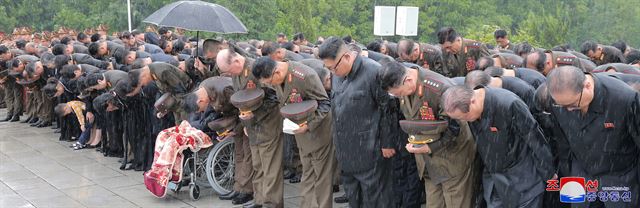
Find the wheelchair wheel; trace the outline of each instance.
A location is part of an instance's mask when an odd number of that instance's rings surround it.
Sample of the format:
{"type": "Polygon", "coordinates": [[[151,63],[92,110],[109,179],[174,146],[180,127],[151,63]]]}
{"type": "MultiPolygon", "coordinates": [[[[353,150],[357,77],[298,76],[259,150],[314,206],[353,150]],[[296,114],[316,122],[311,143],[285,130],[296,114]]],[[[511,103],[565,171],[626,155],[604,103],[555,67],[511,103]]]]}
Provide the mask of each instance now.
{"type": "Polygon", "coordinates": [[[200,194],[200,190],[198,185],[193,184],[189,186],[189,193],[192,200],[194,200],[194,201],[199,199],[200,194]]]}
{"type": "Polygon", "coordinates": [[[234,151],[234,142],[232,138],[228,138],[216,144],[209,153],[208,157],[206,161],[206,174],[209,182],[211,186],[216,193],[220,195],[225,195],[232,192],[234,183],[234,151]]]}
{"type": "MultiPolygon", "coordinates": [[[[211,146],[210,148],[202,149],[201,150],[197,152],[198,156],[198,161],[196,161],[196,169],[195,173],[196,177],[196,184],[201,187],[207,188],[211,186],[207,177],[206,164],[207,159],[210,152],[213,148],[211,146]]],[[[190,161],[189,164],[185,163],[184,168],[184,173],[191,173],[191,170],[193,165],[190,161]]]]}

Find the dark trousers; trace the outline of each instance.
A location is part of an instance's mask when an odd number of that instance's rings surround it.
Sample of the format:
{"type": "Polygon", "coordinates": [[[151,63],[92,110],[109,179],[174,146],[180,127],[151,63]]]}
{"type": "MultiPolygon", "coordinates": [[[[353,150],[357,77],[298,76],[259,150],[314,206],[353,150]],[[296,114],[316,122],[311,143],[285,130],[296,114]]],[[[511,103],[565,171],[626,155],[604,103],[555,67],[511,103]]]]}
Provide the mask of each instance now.
{"type": "Polygon", "coordinates": [[[352,208],[359,208],[363,207],[368,208],[374,208],[378,207],[383,208],[393,207],[393,185],[391,159],[382,159],[371,169],[355,173],[350,173],[342,172],[342,180],[346,194],[349,199],[349,206],[352,208]]]}
{"type": "Polygon", "coordinates": [[[12,116],[18,115],[18,116],[22,115],[23,110],[23,106],[22,102],[23,98],[23,87],[15,82],[16,81],[7,81],[4,85],[4,95],[5,103],[7,107],[7,111],[8,115],[14,115],[12,116]]]}
{"type": "Polygon", "coordinates": [[[419,183],[420,180],[414,156],[397,154],[392,158],[393,168],[393,186],[395,207],[410,208],[419,208],[424,188],[424,183],[419,183]]]}
{"type": "Polygon", "coordinates": [[[121,157],[125,151],[123,151],[123,140],[122,142],[123,134],[123,130],[122,113],[119,109],[115,111],[109,112],[106,113],[106,122],[105,122],[107,130],[107,146],[105,154],[112,156],[116,156],[121,157]]]}
{"type": "Polygon", "coordinates": [[[284,144],[284,164],[285,170],[286,170],[293,173],[299,176],[302,172],[302,164],[300,160],[299,150],[294,135],[287,134],[283,134],[284,144]]]}

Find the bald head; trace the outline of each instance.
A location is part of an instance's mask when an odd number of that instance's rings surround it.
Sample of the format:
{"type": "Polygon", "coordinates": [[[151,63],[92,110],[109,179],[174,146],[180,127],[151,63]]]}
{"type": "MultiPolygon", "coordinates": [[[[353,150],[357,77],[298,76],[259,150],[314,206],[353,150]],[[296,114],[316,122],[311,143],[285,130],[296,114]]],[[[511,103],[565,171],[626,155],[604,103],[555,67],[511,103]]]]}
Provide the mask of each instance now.
{"type": "Polygon", "coordinates": [[[241,56],[237,53],[228,49],[224,49],[220,51],[219,51],[216,57],[216,63],[218,66],[221,73],[225,74],[238,75],[242,70],[242,68],[244,64],[244,57],[241,56]]]}
{"type": "Polygon", "coordinates": [[[584,73],[579,68],[572,66],[564,66],[555,69],[550,72],[547,77],[546,83],[548,90],[551,94],[562,93],[568,91],[576,94],[581,92],[583,88],[586,77],[584,73]]]}
{"type": "Polygon", "coordinates": [[[414,41],[409,39],[402,39],[398,42],[397,47],[397,52],[399,53],[400,57],[406,57],[411,55],[412,54],[412,50],[414,46],[414,41]]]}
{"type": "Polygon", "coordinates": [[[483,71],[476,70],[468,73],[465,78],[465,85],[470,88],[474,88],[478,86],[488,86],[491,82],[491,76],[483,71]]]}
{"type": "Polygon", "coordinates": [[[535,51],[535,52],[528,54],[525,58],[523,62],[524,62],[526,67],[528,68],[535,69],[540,72],[543,73],[545,70],[546,55],[544,52],[540,51],[535,51]]]}

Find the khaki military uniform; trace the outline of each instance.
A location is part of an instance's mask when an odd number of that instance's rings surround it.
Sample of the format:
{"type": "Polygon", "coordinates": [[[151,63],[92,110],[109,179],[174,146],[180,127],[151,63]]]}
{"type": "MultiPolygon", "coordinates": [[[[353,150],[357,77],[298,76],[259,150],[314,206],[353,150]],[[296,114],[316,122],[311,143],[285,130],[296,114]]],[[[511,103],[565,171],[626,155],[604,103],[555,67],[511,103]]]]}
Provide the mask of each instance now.
{"type": "MultiPolygon", "coordinates": [[[[439,208],[444,207],[469,207],[473,205],[475,193],[473,191],[475,179],[479,173],[474,162],[476,153],[475,143],[467,122],[457,121],[460,127],[459,134],[448,138],[444,133],[441,139],[428,144],[432,152],[431,154],[415,154],[419,176],[425,180],[425,187],[427,195],[427,207],[439,208]]],[[[400,106],[406,120],[441,120],[445,118],[439,106],[442,93],[449,87],[455,85],[450,79],[426,69],[418,68],[418,83],[416,91],[413,95],[402,97],[400,106]]],[[[412,135],[417,137],[421,135],[412,135]]]]}
{"type": "Polygon", "coordinates": [[[318,108],[312,117],[307,121],[308,131],[304,133],[295,135],[300,153],[300,157],[302,164],[302,172],[301,191],[302,199],[300,207],[332,207],[332,190],[335,165],[335,151],[331,135],[331,123],[330,102],[327,94],[320,79],[315,71],[307,66],[297,62],[287,62],[289,66],[284,85],[276,87],[281,106],[292,103],[301,102],[305,100],[314,100],[318,101],[318,108]]]}
{"type": "Polygon", "coordinates": [[[183,120],[188,120],[187,113],[181,107],[185,96],[190,90],[192,85],[192,81],[189,76],[185,73],[181,71],[176,67],[170,64],[158,62],[149,65],[149,69],[152,77],[159,89],[164,93],[170,93],[175,99],[177,104],[175,105],[174,109],[170,109],[174,112],[175,121],[177,125],[183,120]]]}
{"type": "MultiPolygon", "coordinates": [[[[282,117],[279,112],[277,101],[271,101],[265,98],[261,107],[257,110],[253,111],[253,118],[242,122],[248,133],[252,159],[253,169],[256,171],[253,179],[254,193],[254,200],[255,204],[260,204],[266,207],[284,207],[283,193],[284,189],[283,168],[283,141],[281,136],[282,122],[282,117]]],[[[248,88],[256,88],[261,87],[260,82],[251,74],[254,59],[246,58],[243,70],[240,75],[232,76],[235,92],[248,88]]]]}
{"type": "Polygon", "coordinates": [[[450,77],[465,76],[470,71],[476,69],[476,61],[481,57],[490,56],[488,48],[482,43],[473,40],[463,39],[462,42],[461,50],[456,53],[445,53],[446,67],[450,72],[453,76],[450,77]]]}

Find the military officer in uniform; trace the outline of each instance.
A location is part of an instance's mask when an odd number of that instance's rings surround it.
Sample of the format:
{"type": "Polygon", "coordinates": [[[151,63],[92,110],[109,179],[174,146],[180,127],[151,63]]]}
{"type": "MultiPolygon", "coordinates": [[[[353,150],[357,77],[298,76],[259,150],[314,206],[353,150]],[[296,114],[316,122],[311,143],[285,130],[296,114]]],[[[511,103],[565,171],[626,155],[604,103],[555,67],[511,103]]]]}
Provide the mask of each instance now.
{"type": "Polygon", "coordinates": [[[538,124],[529,111],[527,106],[515,94],[503,89],[479,86],[476,90],[463,86],[454,86],[447,89],[442,96],[441,104],[445,111],[451,118],[467,121],[476,139],[477,150],[484,164],[483,182],[484,192],[484,198],[487,203],[487,207],[542,207],[542,197],[545,190],[545,181],[557,178],[553,164],[553,158],[547,142],[538,124]]]}
{"type": "Polygon", "coordinates": [[[438,31],[437,35],[439,42],[442,46],[443,55],[445,60],[445,67],[454,75],[449,77],[460,76],[465,76],[470,71],[476,69],[476,62],[480,57],[491,56],[485,44],[472,40],[464,39],[460,36],[457,33],[452,27],[445,27],[438,31]]]}
{"type": "MultiPolygon", "coordinates": [[[[188,120],[187,115],[182,108],[178,106],[182,106],[184,98],[193,85],[192,81],[188,75],[176,67],[170,64],[161,62],[156,62],[135,70],[129,71],[129,77],[133,86],[137,86],[135,91],[138,91],[143,87],[147,85],[153,81],[157,85],[159,90],[164,93],[168,93],[176,100],[176,104],[167,110],[174,112],[175,121],[179,124],[183,120],[188,120]]],[[[159,115],[161,118],[163,115],[159,115]]]]}
{"type": "Polygon", "coordinates": [[[394,61],[384,63],[380,72],[383,89],[400,99],[400,107],[406,119],[411,120],[446,120],[450,122],[447,129],[438,140],[416,147],[411,144],[405,145],[408,151],[415,154],[420,178],[424,178],[427,201],[427,207],[471,207],[474,202],[474,192],[475,176],[480,173],[478,168],[474,162],[476,154],[474,141],[469,128],[466,122],[449,119],[440,109],[440,96],[447,88],[455,85],[450,79],[439,74],[412,64],[403,65],[394,61]]]}
{"type": "Polygon", "coordinates": [[[536,51],[531,53],[524,58],[523,64],[526,68],[535,69],[546,76],[552,69],[561,66],[571,65],[580,68],[584,70],[580,61],[578,57],[566,52],[552,51],[548,50],[543,52],[541,51],[536,51]]]}
{"type": "Polygon", "coordinates": [[[514,54],[508,53],[497,53],[495,54],[494,54],[489,57],[481,57],[481,58],[477,60],[477,66],[476,70],[484,70],[489,67],[496,66],[494,67],[499,67],[507,69],[514,69],[522,66],[522,62],[523,60],[521,57],[514,54]]]}
{"type": "Polygon", "coordinates": [[[399,61],[414,63],[426,69],[432,70],[445,76],[450,77],[455,75],[450,71],[443,67],[445,67],[441,49],[439,47],[427,44],[421,44],[417,43],[410,39],[403,39],[398,42],[398,47],[399,61]]]}
{"type": "MultiPolygon", "coordinates": [[[[301,195],[303,196],[300,207],[332,207],[332,182],[334,166],[334,148],[331,136],[331,104],[320,79],[313,69],[303,64],[291,61],[285,62],[277,62],[268,57],[258,58],[252,70],[254,77],[259,79],[262,84],[273,86],[279,96],[280,106],[295,105],[302,105],[302,101],[317,101],[317,108],[307,119],[301,123],[299,128],[293,132],[299,148],[302,167],[301,195]]],[[[290,114],[295,112],[286,112],[284,108],[280,112],[290,114]]]]}
{"type": "MultiPolygon", "coordinates": [[[[221,114],[223,118],[230,117],[238,119],[238,110],[231,104],[229,99],[234,92],[231,78],[227,77],[210,77],[201,82],[197,90],[187,96],[185,100],[185,107],[188,112],[203,112],[210,106],[217,112],[221,114]]],[[[243,204],[253,199],[254,188],[253,181],[254,172],[252,166],[251,152],[248,137],[244,133],[242,125],[236,125],[236,128],[229,132],[230,136],[233,136],[234,142],[234,164],[235,164],[233,193],[227,196],[220,196],[221,199],[232,200],[233,205],[243,204]]],[[[217,136],[223,137],[226,132],[219,132],[217,136]]]]}
{"type": "Polygon", "coordinates": [[[494,32],[494,36],[497,44],[498,49],[503,50],[508,50],[513,51],[515,47],[515,44],[511,43],[508,37],[508,35],[506,31],[502,29],[499,29],[494,32]]]}
{"type": "Polygon", "coordinates": [[[221,73],[232,76],[233,80],[233,85],[236,92],[247,89],[257,89],[262,88],[265,92],[265,96],[260,107],[256,110],[241,114],[240,118],[244,126],[249,139],[252,157],[253,167],[256,172],[253,180],[255,190],[254,203],[248,207],[258,207],[262,206],[271,207],[284,207],[283,193],[284,189],[282,161],[283,161],[283,141],[281,136],[282,122],[283,120],[278,107],[278,102],[275,90],[262,86],[258,79],[253,76],[252,71],[254,60],[240,55],[234,47],[219,51],[216,61],[221,73]]]}
{"type": "Polygon", "coordinates": [[[612,46],[598,44],[592,41],[585,41],[581,47],[581,53],[587,56],[597,65],[601,65],[609,63],[626,63],[626,60],[622,52],[618,49],[612,46]]]}

